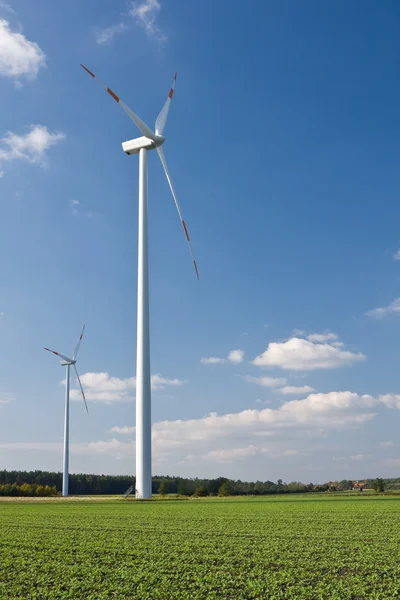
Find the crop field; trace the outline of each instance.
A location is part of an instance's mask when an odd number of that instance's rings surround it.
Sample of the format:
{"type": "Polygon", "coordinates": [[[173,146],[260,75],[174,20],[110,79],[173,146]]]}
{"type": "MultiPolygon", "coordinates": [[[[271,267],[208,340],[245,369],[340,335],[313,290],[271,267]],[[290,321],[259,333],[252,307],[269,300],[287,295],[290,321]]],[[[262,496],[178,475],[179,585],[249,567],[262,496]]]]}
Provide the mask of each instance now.
{"type": "Polygon", "coordinates": [[[97,600],[102,599],[195,600],[246,599],[348,599],[355,600],[400,598],[400,497],[370,497],[298,496],[291,495],[261,498],[144,502],[113,500],[75,502],[61,499],[41,502],[0,502],[0,598],[97,600]]]}

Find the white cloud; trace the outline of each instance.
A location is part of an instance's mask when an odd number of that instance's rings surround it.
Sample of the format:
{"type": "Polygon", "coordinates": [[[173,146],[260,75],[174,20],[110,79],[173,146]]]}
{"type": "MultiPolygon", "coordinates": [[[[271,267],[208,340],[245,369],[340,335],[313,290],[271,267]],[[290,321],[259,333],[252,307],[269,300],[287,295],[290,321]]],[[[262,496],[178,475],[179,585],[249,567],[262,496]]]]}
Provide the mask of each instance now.
{"type": "Polygon", "coordinates": [[[295,328],[292,332],[292,337],[303,337],[305,336],[307,332],[306,331],[301,329],[295,328]]]}
{"type": "Polygon", "coordinates": [[[61,141],[65,139],[65,134],[60,132],[53,133],[49,132],[46,126],[40,125],[32,125],[29,132],[24,135],[18,135],[10,131],[0,140],[0,161],[25,160],[31,163],[36,163],[45,166],[46,162],[46,153],[48,149],[61,141]]]}
{"type": "Polygon", "coordinates": [[[282,429],[291,430],[301,428],[320,433],[321,428],[327,429],[358,425],[370,420],[376,415],[370,410],[379,403],[375,398],[346,391],[314,394],[309,395],[306,399],[289,401],[276,409],[269,408],[261,409],[248,409],[237,413],[227,414],[219,416],[215,413],[211,413],[204,418],[172,421],[166,421],[155,423],[153,427],[153,436],[155,440],[178,440],[182,443],[201,443],[213,440],[219,443],[224,439],[230,440],[243,437],[254,440],[253,436],[270,434],[281,436],[282,429]]]}
{"type": "Polygon", "coordinates": [[[121,458],[121,450],[128,450],[128,453],[133,454],[134,450],[133,442],[122,442],[114,438],[114,439],[102,441],[90,442],[87,445],[88,450],[95,453],[107,453],[116,454],[116,458],[121,458]]]}
{"type": "Polygon", "coordinates": [[[243,351],[238,349],[239,350],[233,350],[229,352],[227,359],[230,362],[234,364],[238,364],[242,362],[243,362],[244,357],[244,353],[243,351]]]}
{"type": "Polygon", "coordinates": [[[319,333],[309,334],[307,337],[308,341],[320,343],[331,341],[336,341],[338,340],[338,336],[334,333],[328,332],[324,333],[319,333]]]}
{"type": "Polygon", "coordinates": [[[101,45],[109,43],[117,36],[129,30],[132,26],[132,22],[143,29],[149,38],[156,40],[158,43],[163,44],[167,41],[167,37],[162,33],[156,24],[156,20],[161,9],[161,3],[157,0],[131,0],[129,12],[123,15],[123,20],[101,29],[95,30],[95,38],[97,43],[101,45]]]}
{"type": "Polygon", "coordinates": [[[270,343],[266,351],[254,359],[253,364],[263,367],[274,366],[289,370],[295,370],[304,371],[318,369],[330,369],[352,364],[364,360],[366,357],[361,353],[353,353],[328,344],[315,343],[309,340],[294,337],[284,342],[270,343]]]}
{"type": "Polygon", "coordinates": [[[389,408],[394,408],[399,409],[400,407],[400,394],[385,394],[380,396],[379,400],[389,408]]]}
{"type": "Polygon", "coordinates": [[[202,357],[199,361],[203,364],[216,364],[225,363],[226,361],[226,359],[217,357],[202,357]]]}
{"type": "Polygon", "coordinates": [[[231,462],[235,460],[263,454],[275,458],[295,455],[298,451],[287,445],[288,439],[292,442],[297,437],[299,444],[330,430],[357,427],[374,418],[375,414],[372,410],[380,402],[371,396],[358,394],[347,391],[322,394],[312,394],[302,400],[295,400],[285,403],[279,408],[249,409],[236,413],[220,415],[211,412],[204,418],[158,422],[153,425],[153,445],[157,452],[164,452],[165,456],[171,455],[175,457],[190,454],[206,460],[210,459],[222,462],[231,462]]]}
{"type": "Polygon", "coordinates": [[[172,379],[164,378],[159,374],[155,374],[151,376],[151,390],[159,390],[163,389],[168,386],[178,387],[184,385],[184,381],[176,378],[172,379]]]}
{"type": "Polygon", "coordinates": [[[4,175],[4,171],[1,170],[0,173],[0,177],[1,179],[4,175]]]}
{"type": "Polygon", "coordinates": [[[29,41],[23,34],[12,30],[8,21],[4,19],[0,19],[0,75],[12,78],[18,81],[21,76],[31,79],[36,77],[40,68],[45,66],[46,62],[46,56],[37,43],[29,41]]]}
{"type": "MultiPolygon", "coordinates": [[[[126,442],[122,442],[116,439],[104,440],[88,442],[74,443],[70,443],[70,452],[74,454],[94,455],[105,454],[112,455],[116,460],[134,456],[135,452],[134,444],[132,441],[126,442]]],[[[62,442],[20,442],[6,442],[0,443],[0,449],[11,450],[12,452],[19,451],[61,453],[63,445],[62,442]]]]}
{"type": "Polygon", "coordinates": [[[287,395],[294,395],[299,394],[297,395],[308,393],[315,392],[315,389],[310,386],[304,385],[306,386],[286,386],[278,390],[277,390],[280,394],[287,395]]]}
{"type": "MultiPolygon", "coordinates": [[[[112,377],[106,372],[86,372],[80,378],[85,394],[87,400],[109,403],[116,402],[128,402],[134,400],[135,381],[135,377],[123,379],[112,377]]],[[[77,400],[81,398],[79,390],[75,389],[71,391],[71,399],[77,400]]]]}
{"type": "Polygon", "coordinates": [[[127,30],[128,28],[127,23],[121,22],[107,27],[106,28],[97,30],[95,33],[96,42],[101,45],[101,44],[105,44],[111,42],[115,36],[127,30]]]}
{"type": "Polygon", "coordinates": [[[379,445],[383,448],[389,448],[394,446],[394,444],[392,440],[387,440],[389,441],[381,441],[379,445]]]}
{"type": "Polygon", "coordinates": [[[391,302],[388,306],[384,307],[380,307],[367,311],[366,315],[377,318],[381,318],[389,314],[394,313],[400,313],[400,296],[391,302]]]}
{"type": "Polygon", "coordinates": [[[136,428],[133,426],[128,426],[124,425],[126,426],[116,426],[112,427],[110,431],[113,433],[121,434],[122,435],[135,433],[136,428]]]}
{"type": "MultiPolygon", "coordinates": [[[[235,413],[219,415],[211,413],[201,418],[157,422],[153,424],[152,437],[155,463],[168,466],[162,468],[172,469],[177,465],[183,465],[185,461],[195,461],[197,469],[212,470],[211,462],[225,464],[249,460],[253,466],[264,464],[263,458],[290,463],[291,457],[309,454],[314,456],[320,443],[315,447],[310,440],[323,438],[331,431],[360,427],[375,417],[374,409],[382,404],[381,399],[368,395],[360,395],[349,391],[311,394],[306,399],[289,401],[277,408],[250,409],[235,413]]],[[[119,460],[131,460],[135,453],[135,429],[131,425],[113,426],[110,433],[126,436],[122,441],[116,438],[71,444],[71,451],[75,454],[108,457],[119,460]]],[[[62,442],[5,442],[0,444],[0,449],[19,450],[36,450],[62,453],[62,442]]],[[[367,458],[357,452],[358,448],[349,459],[353,464],[367,458]]],[[[331,461],[337,461],[341,469],[347,457],[333,457],[331,461]]]]}
{"type": "Polygon", "coordinates": [[[237,350],[233,350],[229,352],[228,356],[226,358],[214,357],[202,357],[200,361],[203,364],[222,364],[227,363],[238,364],[244,361],[244,352],[238,348],[237,350]]]}
{"type": "Polygon", "coordinates": [[[395,261],[399,261],[400,259],[400,249],[398,249],[392,256],[393,260],[395,261]]]}
{"type": "Polygon", "coordinates": [[[244,376],[243,379],[248,382],[255,383],[263,387],[267,387],[272,388],[280,386],[285,384],[287,380],[285,378],[281,378],[267,377],[269,376],[262,377],[244,376]]]}
{"type": "Polygon", "coordinates": [[[263,447],[265,446],[257,446],[252,444],[247,446],[234,448],[220,449],[212,450],[203,456],[204,460],[209,460],[221,463],[230,463],[238,460],[256,456],[259,455],[267,455],[271,458],[277,458],[281,456],[285,457],[288,456],[294,456],[297,454],[297,450],[291,449],[287,449],[282,452],[282,451],[273,450],[271,446],[263,447]]]}
{"type": "Polygon", "coordinates": [[[213,450],[207,453],[204,457],[205,458],[212,461],[216,460],[219,462],[231,462],[232,459],[238,459],[245,458],[259,454],[263,450],[251,444],[250,446],[240,448],[224,449],[213,450]]]}
{"type": "Polygon", "coordinates": [[[56,442],[55,443],[51,442],[0,442],[0,449],[18,450],[37,451],[57,451],[62,449],[62,443],[56,442]]]}
{"type": "MultiPolygon", "coordinates": [[[[136,386],[136,378],[134,377],[123,379],[112,377],[106,372],[89,372],[84,374],[80,377],[87,401],[103,402],[108,404],[116,402],[129,402],[134,400],[134,393],[136,386]]],[[[163,377],[159,374],[155,374],[151,376],[151,386],[152,390],[161,390],[168,386],[177,387],[184,385],[184,381],[177,379],[170,379],[163,377]]],[[[79,389],[71,389],[71,400],[81,400],[81,395],[79,389]]],[[[65,385],[65,379],[60,383],[65,385]]]]}
{"type": "Polygon", "coordinates": [[[132,2],[132,7],[130,11],[130,14],[136,23],[145,30],[146,34],[150,37],[155,38],[160,42],[164,42],[168,39],[161,32],[155,23],[161,8],[160,2],[157,0],[142,0],[138,1],[132,2]]]}
{"type": "Polygon", "coordinates": [[[364,454],[359,454],[351,456],[350,455],[350,459],[353,461],[360,461],[364,460],[365,456],[364,454]]]}

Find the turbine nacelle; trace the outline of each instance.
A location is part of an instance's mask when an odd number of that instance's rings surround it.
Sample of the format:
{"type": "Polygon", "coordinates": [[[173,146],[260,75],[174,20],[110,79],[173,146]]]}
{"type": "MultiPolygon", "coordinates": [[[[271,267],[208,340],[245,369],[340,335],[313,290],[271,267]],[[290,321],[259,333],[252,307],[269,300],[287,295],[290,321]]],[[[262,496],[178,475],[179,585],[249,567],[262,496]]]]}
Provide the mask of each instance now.
{"type": "Polygon", "coordinates": [[[144,136],[127,141],[122,143],[122,147],[124,152],[129,155],[137,154],[143,148],[149,150],[154,149],[160,146],[164,143],[166,138],[160,135],[156,135],[156,141],[145,136],[144,136]]]}
{"type": "Polygon", "coordinates": [[[69,359],[71,360],[64,360],[60,361],[60,365],[63,366],[73,365],[76,364],[77,361],[75,360],[69,359]]]}

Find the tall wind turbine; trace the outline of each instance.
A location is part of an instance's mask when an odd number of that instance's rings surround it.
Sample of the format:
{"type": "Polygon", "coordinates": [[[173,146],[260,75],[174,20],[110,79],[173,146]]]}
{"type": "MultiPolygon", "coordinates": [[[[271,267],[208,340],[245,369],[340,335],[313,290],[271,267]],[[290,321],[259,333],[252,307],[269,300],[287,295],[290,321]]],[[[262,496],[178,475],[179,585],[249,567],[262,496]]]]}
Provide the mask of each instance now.
{"type": "Polygon", "coordinates": [[[197,266],[193,253],[188,232],[177,198],[167,165],[162,146],[165,141],[163,134],[176,82],[176,73],[166,101],[155,122],[155,133],[109,88],[85,66],[81,65],[89,75],[97,81],[123,109],[137,126],[143,137],[136,138],[122,143],[123,150],[127,155],[139,154],[139,207],[138,230],[138,259],[137,346],[136,392],[136,497],[140,499],[151,498],[152,494],[151,451],[151,393],[150,368],[149,313],[148,258],[148,231],[147,214],[148,192],[148,150],[156,149],[164,170],[182,225],[189,247],[197,277],[199,278],[197,266]]]}
{"type": "Polygon", "coordinates": [[[73,366],[77,377],[87,413],[88,413],[88,408],[83,390],[76,366],[77,358],[79,350],[85,327],[84,325],[72,358],[70,358],[62,354],[48,348],[43,348],[46,350],[53,353],[61,358],[60,364],[66,367],[66,382],[65,405],[64,432],[64,443],[63,466],[62,496],[68,496],[69,470],[69,413],[70,379],[70,367],[73,366]]]}

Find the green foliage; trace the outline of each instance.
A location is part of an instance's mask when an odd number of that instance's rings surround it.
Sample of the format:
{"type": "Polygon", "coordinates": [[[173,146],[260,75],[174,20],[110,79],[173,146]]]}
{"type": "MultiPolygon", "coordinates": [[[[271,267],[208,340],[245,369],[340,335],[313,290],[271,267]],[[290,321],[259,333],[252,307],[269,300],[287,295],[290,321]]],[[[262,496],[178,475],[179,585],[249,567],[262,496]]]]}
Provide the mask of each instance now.
{"type": "Polygon", "coordinates": [[[221,496],[229,496],[233,495],[233,486],[231,481],[227,480],[221,485],[218,491],[218,495],[221,496]]]}
{"type": "MultiPolygon", "coordinates": [[[[353,486],[353,482],[349,480],[337,481],[315,485],[294,481],[286,484],[281,478],[276,482],[268,480],[264,481],[248,482],[239,480],[233,481],[223,477],[212,479],[186,478],[155,475],[152,481],[152,490],[154,494],[161,493],[163,489],[168,489],[165,493],[191,496],[195,494],[196,489],[202,488],[206,489],[206,495],[218,495],[220,488],[226,481],[230,482],[232,495],[242,495],[246,496],[295,493],[336,491],[341,492],[351,490],[353,486]]],[[[69,474],[69,489],[70,495],[116,495],[123,494],[131,485],[135,486],[135,478],[128,476],[117,476],[86,474],[69,474]]],[[[0,474],[0,485],[20,485],[24,484],[55,487],[60,493],[62,482],[62,473],[35,471],[10,471],[2,470],[0,474]]],[[[400,478],[382,480],[386,490],[400,489],[400,478]]],[[[373,489],[374,480],[365,480],[365,489],[373,489]]],[[[12,494],[16,495],[15,488],[10,489],[12,494]]]]}
{"type": "Polygon", "coordinates": [[[384,492],[385,490],[385,483],[383,479],[381,478],[377,478],[373,483],[373,489],[378,492],[384,492]]]}
{"type": "Polygon", "coordinates": [[[353,486],[353,481],[351,480],[343,480],[338,483],[337,488],[340,491],[352,490],[353,486]]]}
{"type": "Polygon", "coordinates": [[[345,496],[308,494],[226,499],[211,498],[196,500],[140,503],[135,501],[45,499],[41,501],[1,501],[0,506],[0,598],[16,600],[222,600],[383,600],[400,597],[400,578],[400,498],[388,496],[345,496]]]}
{"type": "MultiPolygon", "coordinates": [[[[83,474],[69,474],[69,493],[72,495],[117,494],[123,494],[134,482],[134,478],[126,476],[114,476],[83,474]]],[[[0,473],[0,485],[6,484],[13,485],[31,484],[54,487],[61,492],[62,484],[62,474],[57,472],[33,471],[10,471],[2,470],[0,473]]],[[[156,490],[152,491],[157,492],[158,484],[156,490]]]]}
{"type": "Polygon", "coordinates": [[[168,494],[168,481],[164,480],[163,479],[160,483],[159,487],[158,492],[160,495],[164,495],[168,494]]]}
{"type": "Polygon", "coordinates": [[[30,497],[39,496],[43,497],[48,496],[53,496],[57,495],[57,488],[54,486],[44,485],[46,486],[41,485],[24,483],[20,485],[15,483],[11,484],[0,484],[0,496],[16,496],[30,497]]]}
{"type": "Polygon", "coordinates": [[[206,497],[208,494],[207,489],[203,486],[199,486],[201,487],[197,487],[194,491],[194,494],[192,494],[196,497],[206,497]]]}

